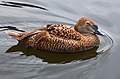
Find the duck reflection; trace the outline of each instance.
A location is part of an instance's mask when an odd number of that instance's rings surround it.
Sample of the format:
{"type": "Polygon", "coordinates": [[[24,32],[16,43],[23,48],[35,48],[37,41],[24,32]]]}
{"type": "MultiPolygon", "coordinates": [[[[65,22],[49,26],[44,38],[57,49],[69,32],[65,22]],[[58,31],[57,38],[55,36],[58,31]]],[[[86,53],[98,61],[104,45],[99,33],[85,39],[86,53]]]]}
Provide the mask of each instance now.
{"type": "Polygon", "coordinates": [[[13,46],[6,51],[6,53],[12,53],[20,51],[24,54],[20,54],[23,55],[29,56],[33,55],[37,57],[38,58],[42,59],[44,61],[42,62],[55,63],[66,63],[76,60],[83,60],[81,61],[86,60],[92,58],[96,56],[97,56],[98,53],[95,51],[99,48],[97,47],[96,47],[92,49],[81,52],[71,53],[67,52],[69,53],[59,53],[61,52],[57,53],[52,52],[44,51],[30,47],[25,47],[22,43],[18,43],[18,44],[13,46]]]}

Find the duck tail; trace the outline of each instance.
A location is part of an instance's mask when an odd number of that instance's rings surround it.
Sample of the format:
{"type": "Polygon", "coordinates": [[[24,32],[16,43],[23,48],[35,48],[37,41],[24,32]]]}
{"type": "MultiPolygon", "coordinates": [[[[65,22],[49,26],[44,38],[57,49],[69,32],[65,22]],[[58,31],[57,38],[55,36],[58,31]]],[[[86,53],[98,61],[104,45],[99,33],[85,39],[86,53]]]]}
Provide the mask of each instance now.
{"type": "Polygon", "coordinates": [[[21,37],[26,33],[24,32],[14,32],[10,31],[6,31],[4,32],[13,38],[13,39],[20,40],[20,36],[21,37]]]}

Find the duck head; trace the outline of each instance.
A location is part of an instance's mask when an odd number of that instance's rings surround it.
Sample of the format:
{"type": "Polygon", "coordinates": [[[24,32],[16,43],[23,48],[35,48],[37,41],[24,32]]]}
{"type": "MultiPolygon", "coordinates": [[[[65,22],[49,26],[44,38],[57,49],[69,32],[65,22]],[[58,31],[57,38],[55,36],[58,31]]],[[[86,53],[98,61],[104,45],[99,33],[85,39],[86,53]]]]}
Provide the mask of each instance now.
{"type": "Polygon", "coordinates": [[[103,34],[101,34],[98,30],[98,26],[94,23],[96,22],[94,22],[88,18],[84,17],[80,19],[79,19],[74,28],[75,28],[75,30],[83,34],[95,34],[103,36],[103,34]]]}

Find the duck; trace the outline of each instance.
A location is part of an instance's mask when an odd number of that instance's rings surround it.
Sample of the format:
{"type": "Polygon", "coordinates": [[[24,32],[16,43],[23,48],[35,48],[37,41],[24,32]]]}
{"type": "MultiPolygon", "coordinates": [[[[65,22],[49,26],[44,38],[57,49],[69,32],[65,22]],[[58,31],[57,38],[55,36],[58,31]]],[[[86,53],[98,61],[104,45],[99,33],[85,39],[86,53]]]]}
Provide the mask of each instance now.
{"type": "Polygon", "coordinates": [[[77,21],[75,25],[63,24],[52,24],[44,25],[44,26],[34,30],[30,32],[17,32],[7,31],[6,33],[19,42],[24,44],[24,46],[29,47],[29,46],[34,48],[36,49],[45,50],[43,51],[60,52],[64,52],[68,53],[73,52],[79,52],[88,50],[99,46],[100,42],[100,39],[98,35],[103,36],[104,36],[103,34],[98,31],[98,27],[94,21],[86,17],[83,17],[81,18],[77,21]]]}

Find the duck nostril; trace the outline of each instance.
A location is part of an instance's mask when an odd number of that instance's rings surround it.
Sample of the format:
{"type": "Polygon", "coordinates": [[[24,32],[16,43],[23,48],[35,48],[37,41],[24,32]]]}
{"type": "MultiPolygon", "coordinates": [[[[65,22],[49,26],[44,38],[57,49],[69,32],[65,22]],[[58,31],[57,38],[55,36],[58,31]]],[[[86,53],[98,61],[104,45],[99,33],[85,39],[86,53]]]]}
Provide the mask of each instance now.
{"type": "Polygon", "coordinates": [[[96,30],[98,30],[98,26],[97,25],[93,25],[93,29],[96,30]]]}

